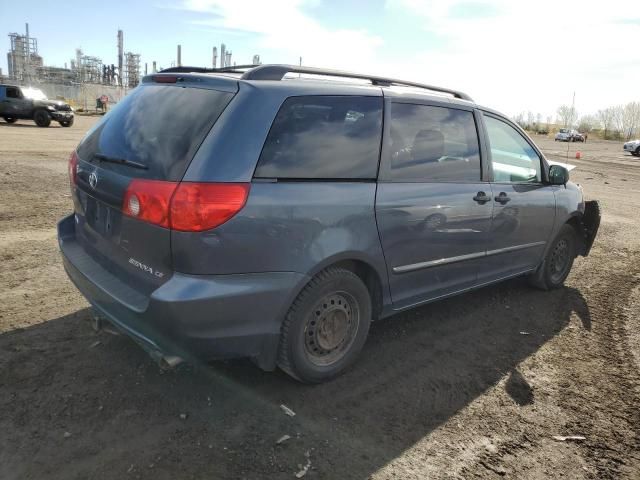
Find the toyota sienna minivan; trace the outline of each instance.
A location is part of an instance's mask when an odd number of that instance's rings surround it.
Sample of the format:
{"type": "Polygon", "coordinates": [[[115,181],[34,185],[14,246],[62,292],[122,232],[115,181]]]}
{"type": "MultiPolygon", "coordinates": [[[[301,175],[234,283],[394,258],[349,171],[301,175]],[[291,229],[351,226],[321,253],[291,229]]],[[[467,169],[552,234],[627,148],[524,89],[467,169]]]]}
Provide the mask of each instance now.
{"type": "Polygon", "coordinates": [[[545,290],[562,286],[577,255],[588,255],[601,220],[597,201],[584,202],[582,189],[569,181],[566,168],[548,161],[527,135],[501,113],[477,105],[463,92],[388,78],[286,65],[264,65],[215,69],[179,67],[148,76],[88,132],[68,160],[74,211],[57,225],[65,271],[99,316],[132,337],[159,361],[172,366],[181,361],[249,357],[264,370],[279,368],[302,382],[323,382],[351,366],[364,345],[371,322],[410,308],[513,277],[528,276],[532,284],[545,290]]]}

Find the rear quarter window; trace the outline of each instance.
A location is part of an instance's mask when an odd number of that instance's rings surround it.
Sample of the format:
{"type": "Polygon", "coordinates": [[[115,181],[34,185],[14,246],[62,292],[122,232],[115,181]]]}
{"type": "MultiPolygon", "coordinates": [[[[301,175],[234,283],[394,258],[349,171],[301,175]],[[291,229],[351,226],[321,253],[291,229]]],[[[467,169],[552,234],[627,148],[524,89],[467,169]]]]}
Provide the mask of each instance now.
{"type": "Polygon", "coordinates": [[[147,170],[133,169],[117,164],[104,162],[100,164],[102,168],[119,171],[124,174],[153,179],[176,181],[181,179],[196,151],[217,119],[233,97],[232,93],[209,89],[160,85],[144,85],[136,88],[113,108],[85,137],[78,148],[78,154],[81,159],[91,162],[97,153],[111,157],[129,160],[145,165],[147,170]]]}
{"type": "Polygon", "coordinates": [[[332,96],[304,96],[288,98],[282,105],[272,125],[261,154],[254,176],[260,178],[320,179],[375,179],[377,174],[382,127],[382,97],[332,96]]]}

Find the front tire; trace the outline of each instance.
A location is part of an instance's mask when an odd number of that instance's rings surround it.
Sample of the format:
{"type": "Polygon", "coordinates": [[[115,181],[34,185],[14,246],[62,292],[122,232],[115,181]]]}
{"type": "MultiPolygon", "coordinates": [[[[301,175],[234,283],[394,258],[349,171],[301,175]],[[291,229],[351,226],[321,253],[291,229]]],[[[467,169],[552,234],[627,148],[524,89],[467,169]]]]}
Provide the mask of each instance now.
{"type": "Polygon", "coordinates": [[[34,115],[34,120],[37,126],[40,127],[47,127],[51,124],[51,119],[49,115],[46,111],[42,110],[37,110],[34,115]]]}
{"type": "Polygon", "coordinates": [[[536,287],[545,290],[557,289],[563,286],[565,281],[569,274],[576,256],[578,239],[575,230],[571,225],[565,224],[561,228],[551,245],[545,256],[543,263],[535,273],[530,278],[530,283],[536,287]]]}
{"type": "Polygon", "coordinates": [[[638,156],[640,156],[640,146],[636,148],[635,152],[633,152],[633,155],[638,156]]]}
{"type": "Polygon", "coordinates": [[[338,375],[354,363],[366,340],[370,324],[372,309],[369,291],[361,279],[351,271],[341,268],[331,267],[317,274],[299,294],[290,308],[282,325],[277,364],[280,368],[295,379],[307,383],[318,383],[326,381],[338,375]]]}

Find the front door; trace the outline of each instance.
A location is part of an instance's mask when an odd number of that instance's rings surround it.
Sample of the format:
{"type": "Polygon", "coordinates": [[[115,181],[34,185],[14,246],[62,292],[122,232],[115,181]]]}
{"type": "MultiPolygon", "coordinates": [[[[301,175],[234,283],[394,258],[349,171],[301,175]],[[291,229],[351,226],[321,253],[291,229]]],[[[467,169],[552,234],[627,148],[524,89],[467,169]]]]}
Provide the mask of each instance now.
{"type": "Polygon", "coordinates": [[[474,285],[487,246],[493,206],[491,186],[482,179],[477,129],[472,111],[438,104],[429,105],[391,102],[387,109],[385,123],[385,137],[376,202],[376,215],[387,268],[394,308],[402,308],[452,293],[474,285]]]}
{"type": "Polygon", "coordinates": [[[481,281],[503,278],[536,268],[541,261],[547,243],[551,234],[555,218],[555,202],[554,187],[544,182],[541,157],[525,137],[508,122],[485,113],[484,119],[492,170],[492,185],[494,206],[490,237],[485,267],[480,272],[481,281]]]}
{"type": "Polygon", "coordinates": [[[24,117],[27,113],[28,107],[30,104],[30,100],[24,98],[22,93],[18,87],[8,86],[6,88],[4,103],[3,115],[10,117],[24,117]]]}

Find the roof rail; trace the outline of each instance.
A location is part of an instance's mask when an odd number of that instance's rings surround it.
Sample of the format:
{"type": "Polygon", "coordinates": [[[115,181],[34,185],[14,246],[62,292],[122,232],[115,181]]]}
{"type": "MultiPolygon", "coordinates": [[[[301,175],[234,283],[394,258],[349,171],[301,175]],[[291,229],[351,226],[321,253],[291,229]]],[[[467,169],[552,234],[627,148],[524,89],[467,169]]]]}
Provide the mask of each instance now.
{"type": "MultiPolygon", "coordinates": [[[[243,73],[241,79],[248,80],[282,80],[287,73],[295,73],[358,79],[369,80],[373,85],[384,86],[406,86],[426,89],[437,92],[449,94],[456,98],[469,101],[473,101],[471,97],[465,93],[455,90],[418,83],[391,78],[363,74],[320,68],[272,64],[274,65],[242,66],[233,68],[252,68],[243,73]]],[[[220,69],[216,69],[215,71],[223,71],[220,69]]],[[[213,71],[212,69],[205,69],[209,71],[213,71]]]]}
{"type": "Polygon", "coordinates": [[[187,66],[170,67],[162,70],[156,73],[244,73],[244,70],[254,68],[260,66],[255,64],[250,64],[248,65],[238,65],[216,68],[195,67],[187,66]]]}

